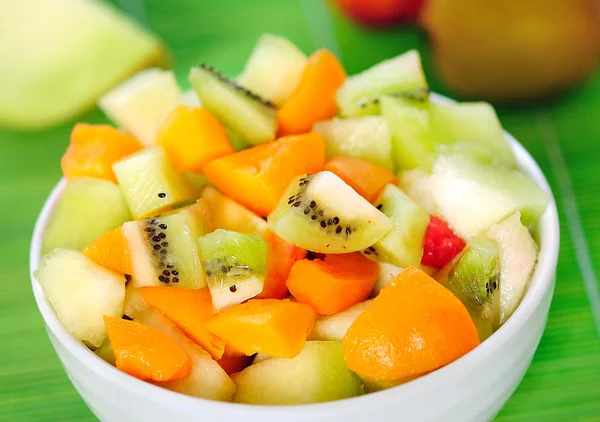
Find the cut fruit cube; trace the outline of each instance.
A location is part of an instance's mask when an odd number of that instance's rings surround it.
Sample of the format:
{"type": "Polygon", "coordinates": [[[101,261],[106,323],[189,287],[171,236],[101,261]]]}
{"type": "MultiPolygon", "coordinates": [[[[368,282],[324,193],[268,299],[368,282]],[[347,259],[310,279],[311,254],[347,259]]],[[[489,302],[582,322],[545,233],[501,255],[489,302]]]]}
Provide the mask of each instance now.
{"type": "Polygon", "coordinates": [[[365,300],[367,301],[357,303],[341,312],[328,316],[322,316],[316,319],[312,332],[309,336],[309,340],[341,341],[352,324],[371,304],[373,300],[365,300]]]}
{"type": "Polygon", "coordinates": [[[42,241],[42,253],[46,253],[55,248],[80,250],[100,236],[131,219],[125,200],[119,186],[108,181],[88,178],[77,178],[69,181],[57,202],[48,222],[42,241]]]}
{"type": "Polygon", "coordinates": [[[95,348],[100,346],[106,340],[106,331],[103,320],[104,314],[120,318],[123,312],[125,293],[125,281],[122,275],[108,270],[100,266],[78,252],[64,249],[55,249],[51,252],[43,256],[38,268],[34,273],[34,277],[39,283],[43,289],[46,297],[54,309],[60,321],[71,334],[79,340],[95,348]]]}
{"type": "Polygon", "coordinates": [[[356,75],[349,77],[336,94],[336,100],[343,116],[358,116],[366,114],[378,114],[378,99],[387,94],[402,94],[414,92],[421,92],[428,93],[428,88],[422,67],[419,53],[415,50],[411,50],[397,57],[381,62],[370,68],[356,75]]]}
{"type": "Polygon", "coordinates": [[[41,129],[63,123],[92,108],[98,98],[113,86],[137,71],[148,66],[165,64],[165,48],[159,40],[126,14],[106,2],[87,0],[72,1],[54,0],[21,0],[16,2],[4,1],[0,3],[0,56],[2,60],[2,76],[0,80],[0,126],[24,130],[41,129]]]}
{"type": "Polygon", "coordinates": [[[267,246],[264,240],[258,235],[251,235],[218,229],[198,239],[199,255],[206,274],[207,283],[210,290],[213,306],[217,311],[228,306],[235,305],[255,296],[262,291],[266,275],[267,259],[267,246]]]}
{"type": "Polygon", "coordinates": [[[310,260],[306,259],[296,262],[293,266],[287,281],[287,286],[290,292],[298,302],[308,304],[321,315],[334,315],[356,304],[365,300],[370,296],[378,276],[379,269],[376,263],[365,258],[359,253],[352,254],[326,255],[323,260],[318,259],[310,260]]]}
{"type": "Polygon", "coordinates": [[[229,345],[247,355],[252,355],[256,353],[265,353],[275,357],[292,358],[300,353],[311,330],[315,319],[315,313],[309,306],[289,301],[273,299],[254,299],[221,311],[208,321],[206,328],[229,345]]]}
{"type": "Polygon", "coordinates": [[[291,183],[288,189],[281,198],[278,206],[268,217],[269,226],[278,236],[299,247],[316,252],[337,254],[353,252],[367,248],[375,243],[391,230],[392,223],[389,219],[355,191],[336,175],[327,170],[313,175],[307,175],[299,177],[291,183]]]}
{"type": "Polygon", "coordinates": [[[445,222],[435,216],[431,216],[424,240],[422,264],[428,266],[436,268],[442,268],[449,264],[465,247],[465,242],[452,232],[445,222]]]}
{"type": "Polygon", "coordinates": [[[519,211],[523,222],[526,226],[534,226],[545,210],[549,201],[548,195],[529,178],[520,171],[487,165],[465,156],[442,156],[435,162],[431,183],[432,193],[441,217],[447,222],[452,230],[464,239],[468,239],[481,233],[508,216],[519,211]]]}
{"type": "Polygon", "coordinates": [[[380,116],[364,116],[366,117],[342,119],[336,118],[331,120],[318,122],[313,126],[313,131],[322,134],[325,141],[325,150],[326,158],[330,159],[337,156],[344,156],[358,158],[374,163],[390,171],[394,171],[394,164],[392,152],[392,136],[390,128],[385,118],[380,116]]]}
{"type": "Polygon", "coordinates": [[[155,328],[136,322],[108,316],[103,316],[106,328],[116,359],[116,367],[120,370],[141,380],[162,382],[180,379],[186,377],[191,371],[191,362],[188,356],[179,344],[167,335],[155,328]]]}
{"type": "Polygon", "coordinates": [[[372,163],[357,158],[347,157],[335,157],[326,163],[324,169],[332,172],[337,175],[368,201],[372,203],[387,184],[395,184],[396,180],[395,176],[384,168],[372,163]]]}
{"type": "Polygon", "coordinates": [[[416,203],[427,212],[431,215],[437,215],[439,214],[436,207],[435,200],[432,194],[431,183],[431,174],[420,168],[416,168],[411,170],[405,170],[398,172],[397,177],[399,187],[416,203]]]}
{"type": "Polygon", "coordinates": [[[537,259],[538,248],[529,231],[521,222],[521,215],[517,212],[501,222],[491,227],[486,236],[496,241],[499,247],[500,271],[500,324],[504,323],[516,309],[526,290],[537,259]]]}
{"type": "Polygon", "coordinates": [[[98,264],[112,271],[127,275],[126,279],[131,277],[133,270],[129,244],[123,232],[122,226],[121,226],[104,234],[85,247],[82,251],[83,254],[98,264]]]}
{"type": "Polygon", "coordinates": [[[177,342],[183,349],[190,359],[192,367],[191,372],[187,377],[178,380],[161,383],[161,387],[194,397],[227,402],[233,399],[236,389],[235,384],[227,374],[211,356],[201,347],[189,339],[179,328],[156,309],[151,309],[139,317],[138,321],[149,326],[159,330],[177,342]]]}
{"type": "Polygon", "coordinates": [[[143,148],[136,139],[108,125],[92,125],[84,123],[77,123],[71,132],[70,145],[61,160],[61,167],[65,178],[70,179],[77,177],[87,177],[103,179],[116,183],[117,181],[112,168],[113,164],[124,157],[134,153],[143,148]]]}
{"type": "Polygon", "coordinates": [[[158,217],[145,220],[125,223],[123,227],[123,232],[129,243],[133,272],[133,287],[167,285],[172,285],[184,288],[195,289],[206,287],[206,282],[204,272],[197,248],[196,239],[212,230],[208,216],[208,209],[203,203],[199,203],[158,217]]]}
{"type": "Polygon", "coordinates": [[[203,65],[192,68],[189,74],[189,79],[203,106],[223,123],[252,145],[262,144],[274,140],[277,126],[276,113],[274,105],[246,89],[237,85],[211,67],[203,65]]]}
{"type": "Polygon", "coordinates": [[[160,125],[170,112],[181,103],[181,93],[172,71],[151,68],[138,73],[106,94],[98,100],[98,106],[115,124],[134,136],[146,145],[154,145],[156,133],[160,125]]]}
{"type": "Polygon", "coordinates": [[[205,288],[196,290],[172,288],[165,286],[140,288],[140,293],[146,302],[157,309],[173,322],[192,340],[201,346],[216,360],[222,358],[226,343],[206,330],[205,323],[213,316],[214,311],[209,290],[205,288]]]}
{"type": "Polygon", "coordinates": [[[372,293],[372,297],[375,297],[379,295],[382,289],[383,289],[395,278],[405,269],[388,263],[382,262],[377,262],[379,266],[379,275],[377,281],[375,285],[372,293]]]}
{"type": "Polygon", "coordinates": [[[414,266],[420,266],[423,253],[423,249],[425,234],[430,221],[430,216],[395,185],[388,184],[374,202],[376,207],[392,221],[393,227],[383,238],[362,252],[368,257],[387,262],[399,267],[414,266]]]}
{"type": "Polygon", "coordinates": [[[162,145],[176,167],[181,172],[200,172],[204,164],[212,160],[231,153],[235,151],[223,127],[215,117],[203,108],[196,108],[180,105],[168,115],[158,130],[155,143],[162,145]]]}
{"type": "Polygon", "coordinates": [[[264,235],[268,231],[268,226],[266,221],[251,211],[221,193],[212,187],[208,186],[202,190],[201,197],[208,206],[212,220],[213,225],[215,229],[222,229],[240,233],[264,235]]]}
{"type": "Polygon", "coordinates": [[[338,110],[335,101],[335,94],[346,78],[346,74],[342,66],[334,55],[329,51],[322,49],[314,52],[310,57],[305,67],[298,87],[283,105],[277,115],[279,136],[304,133],[309,132],[315,123],[322,120],[330,119],[336,115],[338,110]]]}
{"type": "Polygon", "coordinates": [[[282,195],[294,178],[305,173],[315,173],[322,170],[325,161],[324,142],[320,134],[308,133],[309,134],[283,137],[274,142],[244,150],[228,156],[217,159],[205,165],[203,170],[207,177],[218,187],[221,192],[262,216],[267,216],[276,206],[282,195]]]}
{"type": "Polygon", "coordinates": [[[308,59],[294,44],[285,38],[267,33],[260,37],[250,56],[242,74],[237,79],[237,83],[277,105],[282,105],[296,89],[300,81],[308,59]]]}
{"type": "Polygon", "coordinates": [[[203,188],[207,186],[214,187],[214,185],[204,174],[192,172],[184,172],[183,175],[189,182],[195,190],[199,197],[203,189],[203,188]]]}
{"type": "Polygon", "coordinates": [[[158,213],[168,208],[177,206],[188,201],[195,199],[196,194],[194,189],[186,178],[177,172],[173,164],[168,158],[162,147],[151,147],[117,162],[113,167],[117,179],[123,191],[129,208],[134,218],[141,219],[158,213]]]}
{"type": "Polygon", "coordinates": [[[268,405],[292,405],[307,404],[337,400],[363,395],[363,387],[359,378],[345,366],[340,342],[328,341],[309,341],[305,346],[301,353],[293,359],[272,358],[253,365],[233,377],[238,387],[234,401],[240,403],[268,405]]]}

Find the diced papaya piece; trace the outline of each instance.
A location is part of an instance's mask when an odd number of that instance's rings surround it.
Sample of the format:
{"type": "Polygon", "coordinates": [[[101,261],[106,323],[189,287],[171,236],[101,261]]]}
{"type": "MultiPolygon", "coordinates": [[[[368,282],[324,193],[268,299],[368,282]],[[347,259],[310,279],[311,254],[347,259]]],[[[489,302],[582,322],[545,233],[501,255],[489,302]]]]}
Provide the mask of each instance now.
{"type": "Polygon", "coordinates": [[[190,374],[192,367],[189,357],[177,342],[161,331],[152,327],[136,322],[113,317],[105,316],[104,320],[108,336],[116,358],[116,367],[122,371],[142,380],[163,382],[180,379],[190,374]]]}
{"type": "Polygon", "coordinates": [[[358,253],[334,255],[326,255],[323,260],[318,259],[310,260],[306,259],[297,262],[293,265],[287,282],[287,286],[291,294],[301,303],[310,304],[320,315],[332,315],[342,311],[357,303],[365,300],[370,296],[379,274],[379,268],[377,264],[358,253]]]}
{"type": "Polygon", "coordinates": [[[244,303],[228,308],[220,312],[208,321],[206,326],[209,331],[221,338],[229,345],[247,355],[251,355],[255,353],[264,353],[275,357],[292,358],[300,353],[313,326],[316,314],[309,306],[289,301],[273,299],[254,299],[244,303]]]}
{"type": "Polygon", "coordinates": [[[224,341],[215,336],[205,328],[205,323],[213,316],[214,311],[209,290],[204,288],[198,290],[177,288],[165,286],[139,288],[140,293],[146,302],[157,309],[178,326],[192,340],[201,346],[216,360],[223,356],[225,345],[224,341]]]}
{"type": "Polygon", "coordinates": [[[292,267],[295,262],[306,257],[307,251],[292,244],[282,239],[269,229],[263,237],[268,246],[267,263],[267,273],[262,291],[256,298],[263,298],[284,299],[288,294],[288,289],[286,283],[292,267]]]}
{"type": "Polygon", "coordinates": [[[123,274],[132,275],[133,271],[129,244],[122,230],[122,226],[120,226],[108,232],[98,238],[82,250],[83,254],[98,264],[113,271],[123,274]]]}
{"type": "Polygon", "coordinates": [[[204,166],[203,171],[210,181],[216,185],[221,192],[262,216],[267,216],[277,205],[278,201],[289,185],[297,176],[308,173],[315,173],[322,170],[324,164],[325,150],[324,141],[321,135],[317,133],[310,133],[302,135],[283,137],[273,142],[248,149],[211,161],[204,166]]]}
{"type": "Polygon", "coordinates": [[[384,168],[370,162],[358,158],[338,156],[333,158],[326,163],[324,169],[332,172],[336,174],[357,192],[371,203],[376,199],[378,195],[385,186],[390,183],[396,184],[396,179],[394,175],[384,168]]]}
{"type": "Polygon", "coordinates": [[[408,267],[387,285],[374,300],[370,307],[363,312],[350,327],[343,340],[343,349],[345,361],[348,368],[364,377],[385,381],[398,380],[432,371],[457,359],[477,346],[480,342],[477,329],[465,307],[460,300],[444,287],[422,271],[414,267],[408,267]]]}
{"type": "Polygon", "coordinates": [[[335,98],[335,94],[346,78],[346,74],[342,66],[334,55],[329,51],[321,49],[311,55],[305,68],[300,82],[295,91],[282,106],[278,114],[278,136],[310,132],[315,123],[321,120],[327,120],[335,116],[338,110],[335,98]]]}
{"type": "Polygon", "coordinates": [[[65,178],[87,177],[96,178],[117,182],[112,166],[117,161],[124,157],[134,153],[141,149],[142,145],[133,137],[120,131],[109,125],[95,125],[83,123],[77,123],[71,133],[70,144],[61,160],[61,167],[65,178]]]}
{"type": "Polygon", "coordinates": [[[158,130],[156,138],[157,144],[162,145],[177,168],[181,172],[200,172],[204,164],[214,159],[236,152],[233,147],[221,123],[209,112],[203,108],[195,108],[184,105],[180,105],[169,114],[158,130]]]}

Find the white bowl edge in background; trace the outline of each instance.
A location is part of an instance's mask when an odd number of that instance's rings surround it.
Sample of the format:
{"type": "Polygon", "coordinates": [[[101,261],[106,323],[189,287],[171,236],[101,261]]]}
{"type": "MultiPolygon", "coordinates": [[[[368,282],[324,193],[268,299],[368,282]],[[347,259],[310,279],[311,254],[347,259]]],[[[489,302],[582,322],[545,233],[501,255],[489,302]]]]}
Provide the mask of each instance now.
{"type": "MultiPolygon", "coordinates": [[[[52,210],[65,185],[64,179],[54,189],[45,204],[35,225],[30,252],[30,269],[33,292],[50,338],[72,382],[96,415],[103,421],[153,422],[157,421],[189,422],[206,417],[213,422],[279,422],[283,418],[291,422],[360,422],[375,419],[386,421],[406,420],[412,422],[442,420],[452,422],[483,421],[491,418],[498,412],[517,386],[527,369],[543,332],[553,291],[559,244],[559,227],[556,205],[549,186],[538,165],[523,147],[507,132],[508,138],[522,170],[553,198],[540,222],[540,253],[537,265],[525,297],[511,318],[492,336],[471,352],[448,365],[409,383],[377,393],[340,401],[300,406],[252,406],[204,400],[169,391],[129,376],[106,363],[73,337],[61,324],[32,274],[39,263],[42,234],[52,210]]],[[[434,101],[447,102],[452,101],[434,94],[434,101]]]]}

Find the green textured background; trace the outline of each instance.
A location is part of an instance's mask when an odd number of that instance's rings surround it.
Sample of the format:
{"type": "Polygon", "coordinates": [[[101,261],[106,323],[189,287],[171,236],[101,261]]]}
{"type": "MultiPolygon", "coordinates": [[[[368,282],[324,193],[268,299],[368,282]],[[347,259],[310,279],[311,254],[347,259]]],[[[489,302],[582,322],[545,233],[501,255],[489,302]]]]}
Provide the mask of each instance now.
{"type": "MultiPolygon", "coordinates": [[[[534,107],[500,109],[499,114],[504,125],[537,159],[553,187],[561,214],[562,242],[555,295],[546,331],[529,372],[500,415],[497,421],[600,421],[600,306],[597,277],[599,268],[592,258],[600,255],[600,174],[597,160],[600,153],[600,77],[600,73],[559,101],[534,107]]],[[[59,159],[67,145],[71,123],[52,130],[29,134],[0,131],[0,267],[0,421],[93,421],[93,417],[65,376],[46,336],[30,290],[28,270],[28,248],[34,221],[47,195],[60,176],[59,159]]],[[[335,15],[330,18],[320,0],[227,0],[217,1],[171,0],[121,0],[120,5],[161,36],[170,47],[179,81],[187,87],[186,72],[191,65],[207,61],[233,76],[240,71],[257,37],[266,31],[287,36],[306,52],[326,46],[339,56],[350,74],[384,59],[416,46],[422,52],[427,73],[434,91],[446,93],[436,78],[423,34],[413,28],[374,33],[359,28],[335,15]]],[[[80,119],[89,122],[101,122],[105,119],[97,110],[80,119]]]]}

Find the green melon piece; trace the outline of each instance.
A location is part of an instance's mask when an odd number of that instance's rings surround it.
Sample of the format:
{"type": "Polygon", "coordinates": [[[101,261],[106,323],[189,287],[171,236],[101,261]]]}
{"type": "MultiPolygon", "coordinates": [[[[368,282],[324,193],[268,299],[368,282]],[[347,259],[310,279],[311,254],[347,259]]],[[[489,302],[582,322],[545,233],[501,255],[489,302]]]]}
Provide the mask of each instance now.
{"type": "Polygon", "coordinates": [[[379,241],[362,252],[365,256],[393,264],[398,267],[419,266],[423,255],[423,242],[430,219],[429,214],[415,203],[395,185],[388,184],[379,195],[374,204],[393,222],[393,228],[379,241]]]}
{"type": "Polygon", "coordinates": [[[379,99],[386,94],[399,95],[407,95],[411,97],[428,98],[428,88],[422,67],[419,53],[415,50],[411,50],[397,57],[383,61],[356,75],[347,78],[336,94],[336,100],[343,116],[356,116],[379,113],[379,99]]]}
{"type": "Polygon", "coordinates": [[[312,175],[300,176],[292,182],[275,209],[268,217],[269,226],[279,237],[301,248],[316,252],[327,253],[347,253],[362,250],[374,244],[390,231],[392,223],[389,219],[336,175],[328,170],[312,175]]]}
{"type": "Polygon", "coordinates": [[[88,0],[71,1],[57,0],[19,0],[0,2],[0,55],[2,62],[0,73],[0,125],[18,129],[39,129],[55,125],[72,118],[93,107],[97,99],[110,88],[137,71],[154,64],[162,64],[166,50],[157,38],[144,30],[133,21],[104,2],[88,0]]]}
{"type": "Polygon", "coordinates": [[[199,250],[214,308],[217,310],[240,303],[261,293],[266,275],[267,257],[267,243],[258,235],[243,234],[221,229],[218,229],[198,239],[199,250]]]}
{"type": "Polygon", "coordinates": [[[197,196],[196,191],[187,178],[178,172],[162,147],[151,147],[129,156],[113,164],[113,170],[125,196],[126,201],[132,214],[137,220],[157,213],[169,207],[175,207],[192,200],[197,196]]]}
{"type": "Polygon", "coordinates": [[[301,51],[291,42],[285,38],[267,33],[260,37],[242,73],[236,82],[277,105],[282,105],[295,90],[300,81],[308,59],[305,54],[301,51]]]}
{"type": "Polygon", "coordinates": [[[430,187],[438,212],[456,234],[465,239],[478,235],[500,221],[516,212],[520,212],[524,226],[533,227],[544,212],[549,202],[549,196],[535,182],[518,170],[488,165],[467,156],[453,155],[441,156],[435,163],[430,183],[430,187]]]}
{"type": "Polygon", "coordinates": [[[140,72],[116,87],[99,99],[98,104],[104,113],[119,127],[132,134],[145,145],[154,145],[157,131],[170,112],[182,103],[182,97],[173,72],[155,68],[151,68],[140,72]]]}
{"type": "Polygon", "coordinates": [[[277,125],[276,110],[273,104],[233,82],[212,68],[204,65],[192,68],[189,74],[189,79],[203,106],[217,117],[223,124],[250,144],[255,145],[269,142],[275,139],[277,125]]]}
{"type": "Polygon", "coordinates": [[[350,327],[359,316],[372,304],[372,300],[366,300],[366,301],[358,303],[336,314],[327,316],[320,316],[315,321],[313,329],[309,336],[309,340],[341,341],[350,327]]]}
{"type": "Polygon", "coordinates": [[[42,246],[42,253],[46,253],[55,248],[81,250],[90,243],[102,235],[131,219],[126,203],[120,188],[115,184],[104,180],[88,178],[75,178],[68,181],[52,212],[43,235],[42,246]]]}
{"type": "Polygon", "coordinates": [[[273,358],[254,364],[232,377],[238,388],[234,401],[240,403],[268,405],[292,405],[316,403],[343,399],[363,395],[363,386],[357,375],[347,369],[343,358],[341,342],[337,341],[308,341],[299,355],[291,359],[273,358]]]}
{"type": "Polygon", "coordinates": [[[392,150],[392,137],[390,128],[385,118],[378,116],[363,116],[365,117],[343,119],[335,118],[331,120],[319,122],[313,126],[313,131],[321,133],[325,141],[325,150],[327,160],[336,156],[346,156],[364,159],[387,169],[391,172],[395,171],[392,150]]]}
{"type": "Polygon", "coordinates": [[[68,331],[79,340],[94,348],[101,346],[107,337],[103,317],[106,315],[120,318],[123,312],[125,293],[125,281],[122,275],[108,270],[100,266],[79,252],[65,249],[55,249],[43,257],[34,276],[43,289],[46,297],[54,309],[59,319],[68,331]]]}

